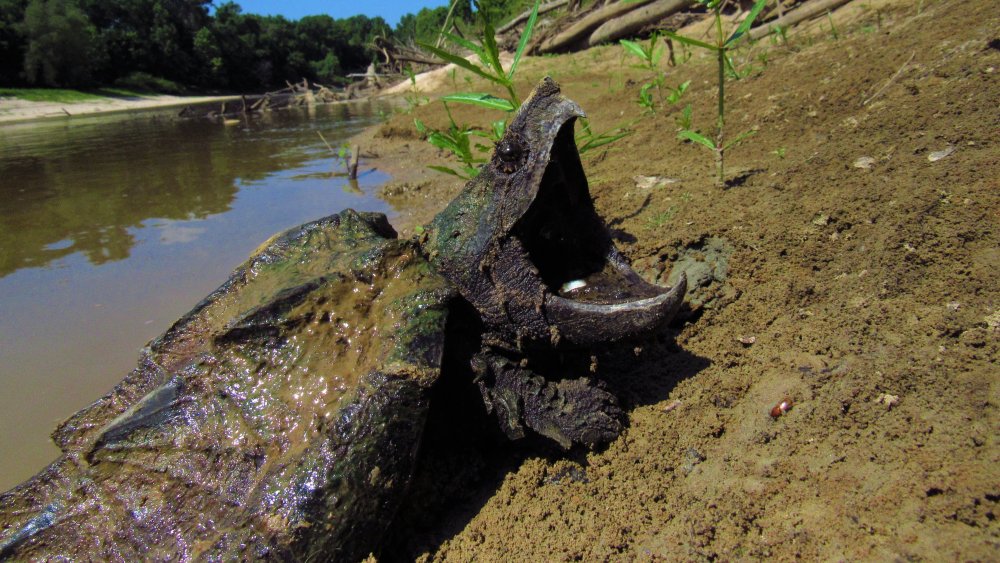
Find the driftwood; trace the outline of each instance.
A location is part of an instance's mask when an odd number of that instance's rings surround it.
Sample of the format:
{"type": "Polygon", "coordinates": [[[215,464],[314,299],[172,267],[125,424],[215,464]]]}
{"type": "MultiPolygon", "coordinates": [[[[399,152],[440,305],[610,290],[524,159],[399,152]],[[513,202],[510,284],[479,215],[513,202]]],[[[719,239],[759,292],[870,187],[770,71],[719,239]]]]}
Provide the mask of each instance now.
{"type": "MultiPolygon", "coordinates": [[[[502,34],[513,29],[528,19],[532,11],[529,9],[502,26],[496,29],[496,34],[502,34]]],[[[558,8],[565,6],[570,3],[570,0],[556,0],[539,6],[538,13],[540,15],[558,8]]]]}
{"type": "Polygon", "coordinates": [[[306,79],[294,84],[287,82],[286,88],[258,95],[240,95],[238,100],[226,101],[214,108],[203,105],[199,106],[186,106],[177,114],[182,118],[203,118],[228,120],[232,118],[248,116],[274,110],[300,106],[311,106],[315,104],[328,103],[357,97],[359,91],[364,89],[365,82],[358,83],[353,91],[349,88],[342,92],[335,91],[331,88],[317,83],[311,84],[306,79]]]}
{"type": "Polygon", "coordinates": [[[791,26],[820,15],[837,8],[849,2],[851,0],[815,0],[806,3],[776,19],[754,28],[748,33],[748,37],[752,40],[757,40],[762,38],[773,32],[777,27],[786,27],[791,26]]]}
{"type": "Polygon", "coordinates": [[[358,169],[360,154],[360,145],[354,145],[352,149],[350,159],[348,163],[347,170],[349,179],[356,180],[358,176],[358,169]]]}
{"type": "Polygon", "coordinates": [[[694,0],[657,0],[652,3],[633,10],[617,18],[607,21],[591,33],[587,42],[588,47],[630,36],[638,32],[645,27],[652,24],[692,4],[694,0]]]}
{"type": "Polygon", "coordinates": [[[384,37],[379,36],[374,38],[373,43],[374,48],[380,51],[385,60],[382,64],[398,72],[402,72],[406,62],[432,66],[440,66],[446,64],[443,60],[428,55],[414,46],[405,46],[384,37]]]}
{"type": "Polygon", "coordinates": [[[649,4],[651,0],[640,0],[636,2],[616,2],[592,11],[561,32],[552,37],[546,38],[531,48],[529,52],[536,54],[563,52],[568,51],[585,44],[591,33],[605,22],[634,10],[643,5],[649,4]]]}

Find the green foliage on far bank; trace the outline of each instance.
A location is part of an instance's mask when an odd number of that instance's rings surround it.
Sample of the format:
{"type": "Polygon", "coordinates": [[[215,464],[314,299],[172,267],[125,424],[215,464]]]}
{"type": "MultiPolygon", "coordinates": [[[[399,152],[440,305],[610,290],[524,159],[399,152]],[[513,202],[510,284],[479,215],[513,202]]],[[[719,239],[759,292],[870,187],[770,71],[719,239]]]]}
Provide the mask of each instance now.
{"type": "MultiPolygon", "coordinates": [[[[379,36],[405,43],[418,39],[437,40],[451,4],[405,16],[394,30],[382,18],[359,15],[338,20],[326,15],[309,16],[293,21],[280,16],[264,16],[244,13],[238,3],[203,0],[0,0],[0,86],[36,86],[82,88],[113,86],[178,93],[189,90],[210,91],[259,91],[283,87],[286,81],[298,81],[304,78],[325,84],[345,83],[347,74],[364,72],[369,64],[381,58],[372,47],[372,40],[379,36]]],[[[480,11],[495,19],[519,12],[526,0],[493,0],[480,2],[480,11]]],[[[458,0],[449,21],[461,26],[475,18],[471,1],[458,0]]]]}

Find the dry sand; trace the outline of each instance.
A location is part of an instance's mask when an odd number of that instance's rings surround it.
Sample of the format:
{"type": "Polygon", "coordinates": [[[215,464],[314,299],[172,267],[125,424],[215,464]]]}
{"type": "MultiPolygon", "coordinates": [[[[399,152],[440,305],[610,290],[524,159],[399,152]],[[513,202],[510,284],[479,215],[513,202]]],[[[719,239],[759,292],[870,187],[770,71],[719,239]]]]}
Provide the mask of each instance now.
{"type": "Polygon", "coordinates": [[[110,98],[72,103],[40,102],[0,97],[0,123],[27,121],[39,119],[73,116],[187,105],[235,99],[231,96],[188,96],[153,95],[149,96],[122,98],[110,98]]]}
{"type": "MultiPolygon", "coordinates": [[[[1000,149],[998,13],[990,1],[912,1],[853,2],[835,14],[836,40],[823,17],[809,29],[791,30],[788,45],[757,44],[749,62],[759,69],[727,85],[728,131],[759,130],[728,156],[729,187],[715,187],[713,159],[705,148],[675,139],[680,105],[634,122],[632,136],[582,156],[596,206],[638,271],[661,284],[678,263],[702,264],[696,300],[670,329],[634,353],[602,355],[599,365],[627,408],[629,428],[604,450],[562,452],[535,442],[499,440],[472,386],[460,380],[434,403],[415,482],[383,555],[385,560],[507,561],[708,560],[1000,560],[1000,369],[1000,149]],[[793,407],[774,419],[770,410],[787,397],[793,407]]],[[[375,163],[395,175],[383,193],[399,206],[402,229],[428,221],[463,184],[424,167],[455,161],[418,137],[412,119],[446,129],[442,105],[434,101],[368,132],[361,143],[381,156],[375,163]]],[[[604,130],[638,117],[637,94],[648,75],[631,67],[618,46],[522,61],[518,90],[525,93],[546,73],[589,113],[595,130],[604,130]]],[[[670,87],[689,79],[695,126],[709,132],[713,124],[715,67],[709,57],[696,54],[691,61],[667,70],[670,87]]],[[[482,128],[501,114],[452,104],[455,120],[482,128]]],[[[458,73],[459,90],[496,92],[488,85],[458,73]]],[[[431,98],[452,89],[450,77],[439,91],[423,92],[431,98]]]]}

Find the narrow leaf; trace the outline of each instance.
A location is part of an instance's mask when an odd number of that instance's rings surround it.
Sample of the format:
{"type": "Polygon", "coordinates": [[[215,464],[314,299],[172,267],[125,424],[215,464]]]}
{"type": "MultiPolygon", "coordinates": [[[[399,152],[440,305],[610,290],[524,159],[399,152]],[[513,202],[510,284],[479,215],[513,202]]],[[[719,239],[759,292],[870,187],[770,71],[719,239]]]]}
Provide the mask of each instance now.
{"type": "Polygon", "coordinates": [[[757,132],[754,130],[749,130],[739,135],[735,138],[724,145],[723,150],[725,151],[741,142],[747,138],[755,134],[757,132]]]}
{"type": "Polygon", "coordinates": [[[646,59],[646,55],[644,49],[638,44],[632,41],[622,39],[620,42],[621,46],[627,50],[630,53],[644,60],[646,59]]]}
{"type": "Polygon", "coordinates": [[[492,66],[498,77],[506,78],[506,74],[499,59],[499,49],[496,42],[494,28],[484,15],[483,36],[483,46],[488,58],[488,63],[492,66]]]}
{"type": "Polygon", "coordinates": [[[666,30],[665,35],[682,43],[707,49],[717,53],[719,47],[691,38],[674,33],[666,30]]]}
{"type": "Polygon", "coordinates": [[[457,155],[461,155],[461,149],[457,143],[452,139],[451,139],[439,132],[434,132],[427,138],[428,142],[437,147],[442,149],[451,151],[457,155]]]}
{"type": "Polygon", "coordinates": [[[595,139],[589,141],[579,148],[578,152],[582,154],[588,151],[614,142],[632,133],[630,132],[623,132],[613,135],[603,135],[595,139]]]}
{"type": "Polygon", "coordinates": [[[744,35],[751,27],[754,21],[766,4],[767,0],[758,0],[753,7],[748,15],[737,29],[725,42],[727,46],[734,42],[744,35]]]}
{"type": "Polygon", "coordinates": [[[725,61],[725,65],[728,71],[731,73],[732,77],[738,80],[742,77],[736,69],[731,57],[728,54],[724,57],[725,61]]]}
{"type": "Polygon", "coordinates": [[[715,143],[706,137],[700,134],[690,130],[683,130],[678,133],[678,138],[692,141],[703,145],[713,150],[717,150],[715,143]]]}
{"type": "Polygon", "coordinates": [[[493,82],[496,82],[496,77],[488,73],[480,67],[463,58],[428,44],[417,43],[424,49],[443,60],[447,61],[476,74],[493,82]]]}
{"type": "Polygon", "coordinates": [[[540,0],[536,0],[532,13],[529,17],[523,31],[510,68],[507,76],[509,80],[513,81],[514,72],[518,65],[522,55],[531,37],[537,18],[540,0]]]}
{"type": "Polygon", "coordinates": [[[493,135],[492,139],[497,142],[502,138],[505,132],[506,126],[506,119],[495,121],[492,123],[492,127],[493,135]]]}
{"type": "Polygon", "coordinates": [[[460,36],[445,32],[443,36],[451,42],[464,48],[476,54],[484,66],[489,66],[488,57],[486,51],[483,46],[478,45],[460,36]]]}
{"type": "Polygon", "coordinates": [[[483,107],[505,111],[512,111],[515,109],[512,103],[508,100],[485,93],[457,93],[440,98],[445,101],[450,101],[475,105],[483,107]]]}

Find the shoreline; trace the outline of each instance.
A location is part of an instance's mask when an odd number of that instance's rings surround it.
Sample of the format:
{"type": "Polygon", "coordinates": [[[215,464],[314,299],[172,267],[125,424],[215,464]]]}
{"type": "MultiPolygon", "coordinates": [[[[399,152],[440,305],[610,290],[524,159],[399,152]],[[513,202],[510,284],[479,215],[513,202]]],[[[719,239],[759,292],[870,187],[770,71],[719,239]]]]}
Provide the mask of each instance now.
{"type": "Polygon", "coordinates": [[[28,101],[15,98],[0,98],[0,125],[69,117],[88,116],[126,111],[165,108],[224,101],[239,99],[239,96],[228,95],[224,96],[192,96],[153,95],[133,98],[105,98],[97,100],[69,103],[28,101]]]}

